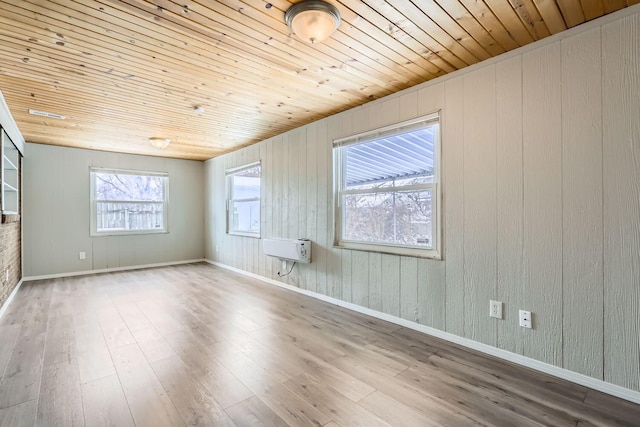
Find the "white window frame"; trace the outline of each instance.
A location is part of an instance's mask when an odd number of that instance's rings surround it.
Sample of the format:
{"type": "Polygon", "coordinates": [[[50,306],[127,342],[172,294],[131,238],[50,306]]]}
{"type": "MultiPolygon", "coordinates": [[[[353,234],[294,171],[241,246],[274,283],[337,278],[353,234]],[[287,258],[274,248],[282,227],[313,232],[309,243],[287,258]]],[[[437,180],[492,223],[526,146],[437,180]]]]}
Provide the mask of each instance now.
{"type": "Polygon", "coordinates": [[[442,256],[441,248],[442,238],[441,207],[441,147],[442,123],[440,111],[410,120],[333,141],[334,200],[334,246],[345,249],[359,250],[441,260],[442,256]],[[349,190],[345,189],[346,164],[342,148],[352,145],[375,140],[384,137],[427,126],[434,123],[438,123],[438,132],[434,146],[434,182],[430,183],[377,189],[349,190]],[[342,238],[344,209],[341,204],[342,196],[352,194],[368,194],[378,192],[398,192],[423,189],[430,189],[432,204],[432,243],[430,247],[373,242],[353,241],[342,238]]]}
{"type": "Polygon", "coordinates": [[[261,238],[262,220],[262,206],[260,202],[262,197],[262,168],[261,161],[257,161],[251,163],[225,170],[226,190],[226,233],[232,235],[256,238],[261,238]],[[260,216],[259,221],[260,227],[258,232],[236,230],[232,230],[230,225],[231,221],[231,217],[230,208],[233,202],[243,202],[258,201],[260,206],[260,216]],[[231,198],[232,191],[231,190],[232,180],[229,178],[234,175],[258,166],[260,167],[260,197],[236,199],[231,198]]]}
{"type": "MultiPolygon", "coordinates": [[[[90,224],[91,222],[90,236],[106,236],[129,235],[154,234],[164,234],[169,233],[169,174],[166,172],[159,172],[119,169],[95,167],[90,167],[90,209],[91,215],[90,224]],[[97,204],[98,200],[95,197],[95,172],[144,176],[156,176],[163,177],[164,192],[163,209],[163,229],[158,229],[141,230],[101,231],[97,231],[97,204]]],[[[100,200],[100,202],[127,203],[151,203],[148,201],[109,200],[100,200]]]]}

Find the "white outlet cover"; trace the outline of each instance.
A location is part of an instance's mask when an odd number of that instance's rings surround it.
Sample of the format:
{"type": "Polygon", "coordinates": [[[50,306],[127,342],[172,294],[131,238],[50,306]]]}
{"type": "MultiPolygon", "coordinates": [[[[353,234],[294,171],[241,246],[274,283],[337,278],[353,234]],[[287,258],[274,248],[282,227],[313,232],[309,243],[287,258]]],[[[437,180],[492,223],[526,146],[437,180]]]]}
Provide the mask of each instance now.
{"type": "Polygon", "coordinates": [[[490,314],[489,312],[490,317],[496,318],[499,319],[503,319],[503,303],[498,301],[490,300],[490,314]]]}
{"type": "Polygon", "coordinates": [[[79,254],[79,260],[85,260],[86,258],[86,252],[84,251],[80,251],[79,254]]]}

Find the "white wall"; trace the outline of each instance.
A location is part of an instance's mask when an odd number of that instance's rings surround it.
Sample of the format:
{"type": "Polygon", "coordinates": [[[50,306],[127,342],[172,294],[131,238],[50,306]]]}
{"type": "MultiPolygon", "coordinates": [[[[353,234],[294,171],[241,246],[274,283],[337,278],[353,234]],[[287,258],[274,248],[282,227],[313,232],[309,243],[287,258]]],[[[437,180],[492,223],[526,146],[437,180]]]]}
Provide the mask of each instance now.
{"type": "Polygon", "coordinates": [[[206,258],[410,320],[632,389],[640,389],[640,8],[636,6],[533,45],[414,88],[325,119],[206,163],[206,258]],[[437,261],[332,248],[331,140],[430,113],[441,108],[443,121],[444,261],[437,261]],[[258,239],[225,235],[224,169],[260,159],[263,163],[262,237],[309,238],[314,242],[312,264],[297,266],[289,278],[277,278],[278,261],[264,256],[258,239]],[[505,302],[505,320],[496,320],[487,316],[490,298],[505,302]],[[517,326],[518,308],[534,312],[534,329],[528,331],[517,326]]]}
{"type": "Polygon", "coordinates": [[[24,161],[23,184],[24,232],[23,237],[24,273],[25,277],[186,260],[203,258],[204,249],[204,202],[204,169],[203,162],[121,154],[35,144],[27,144],[24,161]],[[90,166],[165,172],[169,172],[169,234],[90,237],[90,207],[89,170],[90,166]],[[78,260],[79,251],[86,251],[86,260],[78,260]]]}

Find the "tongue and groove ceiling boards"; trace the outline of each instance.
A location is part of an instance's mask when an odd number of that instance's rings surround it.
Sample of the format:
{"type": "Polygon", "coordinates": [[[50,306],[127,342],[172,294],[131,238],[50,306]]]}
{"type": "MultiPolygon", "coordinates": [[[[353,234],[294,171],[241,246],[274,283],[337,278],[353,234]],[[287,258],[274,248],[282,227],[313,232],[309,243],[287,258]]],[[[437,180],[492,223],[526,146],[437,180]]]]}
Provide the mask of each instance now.
{"type": "Polygon", "coordinates": [[[119,152],[203,160],[242,147],[470,65],[630,5],[639,0],[331,0],[339,10],[343,21],[337,32],[321,44],[308,45],[291,34],[284,21],[284,13],[294,2],[283,0],[198,0],[1,0],[0,5],[0,88],[26,140],[32,142],[119,152]],[[160,151],[147,142],[151,136],[172,139],[170,147],[160,151]],[[63,115],[65,120],[29,114],[30,109],[63,115]]]}

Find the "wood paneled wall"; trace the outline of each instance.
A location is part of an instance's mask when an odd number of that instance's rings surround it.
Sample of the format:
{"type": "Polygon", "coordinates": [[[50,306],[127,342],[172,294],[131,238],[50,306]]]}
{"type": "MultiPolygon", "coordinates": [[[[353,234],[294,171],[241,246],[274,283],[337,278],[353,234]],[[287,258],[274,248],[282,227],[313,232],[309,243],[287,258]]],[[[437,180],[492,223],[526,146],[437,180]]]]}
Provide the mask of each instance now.
{"type": "Polygon", "coordinates": [[[475,340],[635,390],[640,390],[640,143],[640,14],[636,12],[539,44],[473,68],[325,119],[206,163],[206,255],[209,259],[475,340]],[[331,140],[429,113],[442,109],[443,133],[444,261],[438,261],[333,248],[331,140]],[[226,235],[224,169],[261,159],[263,163],[262,237],[305,238],[313,240],[313,263],[297,266],[289,277],[278,279],[279,261],[262,255],[261,240],[226,235]],[[505,320],[495,320],[488,317],[489,298],[504,302],[505,320]],[[533,330],[518,327],[518,309],[533,311],[533,330]]]}
{"type": "Polygon", "coordinates": [[[203,162],[124,154],[35,144],[27,144],[24,162],[24,276],[28,277],[196,259],[202,259],[204,241],[203,162]],[[91,166],[146,171],[169,172],[169,234],[146,234],[122,236],[90,237],[90,183],[89,172],[91,166]],[[79,260],[79,251],[86,251],[86,260],[79,260]]]}

